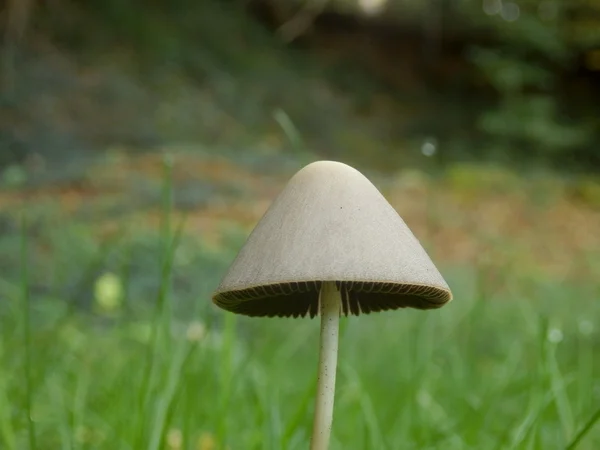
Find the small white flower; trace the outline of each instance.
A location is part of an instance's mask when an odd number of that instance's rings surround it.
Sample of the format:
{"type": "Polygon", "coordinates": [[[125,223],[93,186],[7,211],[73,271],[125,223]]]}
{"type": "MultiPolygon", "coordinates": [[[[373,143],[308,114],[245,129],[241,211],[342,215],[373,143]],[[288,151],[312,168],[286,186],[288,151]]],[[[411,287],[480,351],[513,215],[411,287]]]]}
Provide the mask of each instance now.
{"type": "Polygon", "coordinates": [[[167,434],[166,439],[169,450],[179,450],[182,448],[183,440],[182,432],[178,429],[170,429],[167,434]]]}
{"type": "Polygon", "coordinates": [[[563,333],[560,329],[556,328],[552,328],[548,330],[548,332],[547,337],[548,341],[555,344],[560,343],[563,339],[563,333]]]}
{"type": "Polygon", "coordinates": [[[198,321],[192,321],[188,326],[186,332],[186,339],[191,342],[199,342],[205,338],[207,331],[205,326],[202,322],[198,321]]]}

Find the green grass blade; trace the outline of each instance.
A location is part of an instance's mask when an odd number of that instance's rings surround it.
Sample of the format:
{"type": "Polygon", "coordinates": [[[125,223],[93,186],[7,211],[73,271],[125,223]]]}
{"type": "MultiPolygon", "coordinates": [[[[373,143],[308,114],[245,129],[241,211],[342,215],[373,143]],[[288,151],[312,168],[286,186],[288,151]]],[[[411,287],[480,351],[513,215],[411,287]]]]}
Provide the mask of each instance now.
{"type": "Polygon", "coordinates": [[[571,406],[565,388],[565,381],[558,365],[555,352],[556,348],[556,344],[549,343],[546,353],[546,358],[547,370],[549,374],[551,391],[553,395],[554,401],[559,417],[565,439],[569,439],[573,429],[573,416],[571,406]]]}
{"type": "MultiPolygon", "coordinates": [[[[0,406],[0,442],[4,445],[7,450],[12,450],[16,449],[16,437],[14,428],[12,426],[10,414],[10,410],[0,406]]],[[[0,378],[0,405],[9,405],[7,389],[8,381],[0,378]]]]}
{"type": "Polygon", "coordinates": [[[303,422],[303,420],[316,394],[316,379],[315,382],[309,383],[306,391],[294,414],[292,415],[283,432],[281,440],[281,448],[288,448],[293,437],[303,422]]]}
{"type": "Polygon", "coordinates": [[[26,403],[27,425],[29,448],[33,450],[37,449],[36,442],[36,434],[35,423],[32,416],[32,402],[33,394],[32,371],[31,339],[30,296],[28,261],[28,248],[27,225],[24,214],[21,221],[21,241],[20,245],[21,275],[21,299],[23,311],[23,337],[25,357],[24,372],[26,387],[26,403]]]}
{"type": "Polygon", "coordinates": [[[227,438],[228,425],[227,414],[229,407],[233,382],[234,351],[236,344],[236,330],[237,316],[232,313],[226,313],[224,317],[223,343],[221,356],[220,387],[220,403],[219,411],[221,412],[218,427],[218,437],[220,442],[224,445],[227,438]]]}
{"type": "MultiPolygon", "coordinates": [[[[161,238],[162,247],[161,252],[161,279],[154,307],[154,314],[152,322],[150,341],[147,350],[143,374],[139,390],[138,405],[138,411],[149,411],[148,403],[154,389],[155,382],[158,375],[157,361],[162,336],[168,341],[170,337],[170,307],[167,312],[174,253],[180,238],[183,227],[182,223],[175,236],[171,236],[172,190],[172,162],[169,158],[164,164],[163,208],[161,238]]],[[[144,447],[145,436],[146,432],[145,425],[147,417],[141,413],[139,419],[137,447],[144,447]]]]}
{"type": "MultiPolygon", "coordinates": [[[[362,381],[359,375],[354,368],[347,364],[340,364],[340,371],[351,384],[355,385],[358,397],[358,403],[362,412],[362,416],[367,433],[365,433],[365,448],[379,449],[383,449],[387,448],[384,442],[383,436],[371,397],[368,393],[368,388],[364,386],[362,381]]],[[[335,424],[335,415],[334,422],[335,424]]]]}
{"type": "Polygon", "coordinates": [[[592,429],[596,424],[596,423],[600,421],[600,409],[598,409],[590,418],[586,424],[583,427],[577,434],[571,442],[566,448],[566,450],[572,450],[576,449],[579,444],[592,429]]]}
{"type": "Polygon", "coordinates": [[[189,358],[191,350],[183,343],[172,361],[170,367],[165,384],[165,388],[160,392],[150,437],[150,443],[148,447],[149,450],[158,450],[161,446],[163,440],[167,430],[169,412],[171,411],[176,394],[180,377],[189,358]]]}

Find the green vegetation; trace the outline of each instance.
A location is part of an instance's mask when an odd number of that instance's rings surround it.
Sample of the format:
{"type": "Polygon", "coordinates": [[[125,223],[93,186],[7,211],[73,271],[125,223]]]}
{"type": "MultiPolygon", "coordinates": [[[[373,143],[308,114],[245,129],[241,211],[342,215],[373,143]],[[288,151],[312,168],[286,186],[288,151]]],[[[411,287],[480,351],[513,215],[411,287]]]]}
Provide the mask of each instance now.
{"type": "MultiPolygon", "coordinates": [[[[598,167],[599,45],[598,1],[580,0],[522,0],[518,2],[492,0],[389,2],[385,19],[397,27],[380,32],[377,26],[359,25],[348,33],[342,26],[316,24],[298,38],[299,45],[283,43],[273,23],[270,29],[249,13],[248,4],[272,3],[282,10],[281,22],[294,16],[293,0],[214,1],[93,1],[31,6],[29,28],[19,48],[10,52],[17,74],[11,89],[1,88],[0,97],[10,120],[0,124],[0,163],[19,161],[33,147],[47,159],[59,159],[66,148],[103,149],[107,142],[146,148],[175,141],[200,142],[213,148],[234,148],[241,152],[294,152],[300,145],[331,157],[354,158],[379,169],[403,167],[408,164],[425,164],[420,150],[424,141],[434,139],[440,162],[483,160],[529,168],[542,164],[564,170],[589,171],[598,167]],[[39,60],[45,73],[53,74],[54,83],[47,80],[29,60],[39,60]],[[303,142],[289,139],[290,123],[303,142]],[[54,98],[56,106],[49,115],[46,97],[54,98]],[[72,86],[67,97],[62,90],[61,85],[72,86]]],[[[321,14],[334,14],[353,2],[329,1],[321,14]]]]}
{"type": "MultiPolygon", "coordinates": [[[[255,220],[236,218],[231,214],[218,220],[219,237],[198,234],[197,219],[210,217],[210,210],[189,211],[184,222],[174,208],[182,182],[179,178],[194,162],[178,155],[172,166],[175,187],[163,189],[159,222],[152,226],[154,213],[122,215],[117,227],[95,216],[73,216],[67,194],[28,200],[24,238],[20,243],[17,209],[3,215],[0,297],[0,440],[3,449],[304,449],[308,444],[314,390],[318,320],[248,319],[224,313],[211,305],[209,296],[255,220]]],[[[504,238],[485,237],[483,221],[472,223],[471,238],[485,249],[469,262],[449,263],[461,238],[451,231],[459,218],[450,211],[465,202],[485,217],[484,205],[509,197],[516,211],[522,189],[531,194],[538,188],[529,181],[516,190],[499,181],[474,191],[470,183],[456,185],[456,174],[438,182],[412,176],[389,183],[379,178],[393,204],[405,193],[419,198],[421,189],[439,185],[428,197],[428,225],[438,230],[431,238],[418,224],[420,215],[405,209],[405,217],[440,264],[454,292],[456,300],[440,310],[424,313],[413,309],[342,320],[338,390],[331,449],[563,449],[590,425],[576,448],[593,450],[600,444],[600,428],[594,427],[600,396],[600,336],[596,318],[600,316],[599,253],[577,241],[594,215],[584,208],[550,212],[563,201],[558,188],[545,207],[537,200],[536,223],[519,225],[529,244],[525,248],[504,229],[504,238]],[[547,245],[559,245],[566,272],[531,263],[536,243],[527,233],[537,236],[551,267],[547,245]],[[589,217],[581,231],[561,236],[561,216],[589,217]],[[455,241],[436,242],[448,231],[455,241]],[[543,215],[552,214],[558,222],[549,225],[543,215]]],[[[106,195],[86,200],[95,207],[107,206],[106,195]]],[[[138,162],[148,170],[149,162],[138,162]]]]}
{"type": "MultiPolygon", "coordinates": [[[[6,37],[2,60],[0,140],[0,449],[215,450],[294,450],[308,447],[314,393],[319,321],[245,318],[223,313],[210,303],[211,292],[264,209],[287,178],[301,166],[316,159],[340,159],[367,172],[421,240],[453,289],[455,301],[437,312],[404,311],[343,319],[332,449],[597,450],[600,446],[600,183],[598,175],[600,40],[596,0],[519,1],[519,20],[508,20],[492,8],[509,2],[475,0],[389,3],[404,35],[367,50],[372,59],[359,61],[360,40],[331,37],[315,26],[300,43],[287,45],[233,0],[10,2],[5,18],[22,6],[6,37]],[[426,41],[439,51],[440,60],[416,61],[412,49],[426,41]],[[163,186],[163,150],[172,152],[172,185],[163,186]],[[445,17],[440,28],[450,38],[437,34],[428,19],[445,17]]],[[[368,42],[377,42],[377,35],[361,29],[368,42]]]]}

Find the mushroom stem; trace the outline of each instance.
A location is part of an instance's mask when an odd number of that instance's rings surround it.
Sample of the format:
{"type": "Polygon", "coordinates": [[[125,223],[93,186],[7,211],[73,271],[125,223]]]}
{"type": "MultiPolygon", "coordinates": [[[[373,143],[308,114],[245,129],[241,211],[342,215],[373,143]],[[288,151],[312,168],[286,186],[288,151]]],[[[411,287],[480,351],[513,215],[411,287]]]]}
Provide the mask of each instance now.
{"type": "Polygon", "coordinates": [[[341,307],[341,295],[334,282],[324,282],[321,288],[320,295],[321,328],[320,339],[320,348],[317,391],[312,436],[310,450],[324,450],[328,448],[331,431],[335,390],[339,328],[339,322],[341,307]]]}

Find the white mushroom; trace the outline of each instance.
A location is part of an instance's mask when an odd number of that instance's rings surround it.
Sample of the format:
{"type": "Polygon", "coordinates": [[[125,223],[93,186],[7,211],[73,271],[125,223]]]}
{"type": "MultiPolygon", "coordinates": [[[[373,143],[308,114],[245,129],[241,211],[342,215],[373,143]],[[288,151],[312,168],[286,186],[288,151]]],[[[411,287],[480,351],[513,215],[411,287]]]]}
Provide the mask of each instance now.
{"type": "Polygon", "coordinates": [[[317,393],[311,449],[322,450],[328,447],[332,422],[337,358],[339,317],[407,307],[422,309],[439,308],[453,298],[449,287],[423,248],[402,219],[372,183],[354,168],[339,162],[319,161],[306,166],[293,177],[259,222],[232,264],[213,297],[214,303],[225,310],[250,316],[315,316],[321,313],[321,342],[317,393]]]}

